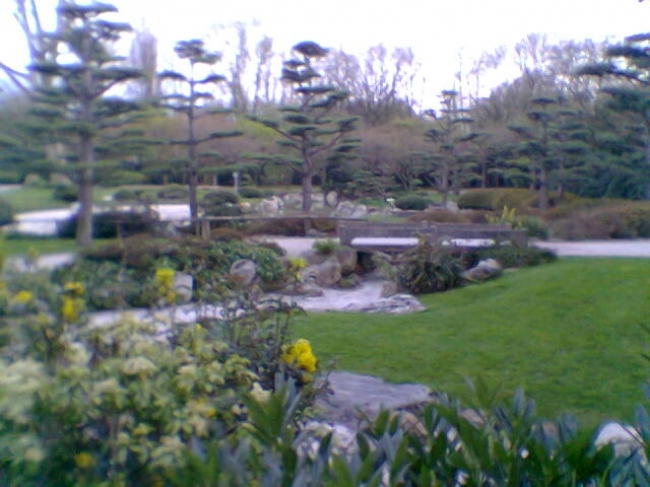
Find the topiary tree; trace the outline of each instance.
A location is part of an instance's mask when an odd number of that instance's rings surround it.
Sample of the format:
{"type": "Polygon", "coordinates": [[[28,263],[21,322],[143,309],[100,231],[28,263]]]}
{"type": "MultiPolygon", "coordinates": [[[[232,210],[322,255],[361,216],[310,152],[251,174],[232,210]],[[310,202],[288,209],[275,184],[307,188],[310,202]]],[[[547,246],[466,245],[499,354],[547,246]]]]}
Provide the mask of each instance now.
{"type": "Polygon", "coordinates": [[[206,142],[217,139],[241,135],[240,131],[230,131],[214,132],[201,137],[196,134],[196,125],[197,121],[207,115],[216,113],[214,109],[210,110],[207,102],[214,99],[214,95],[204,91],[199,91],[200,88],[224,82],[226,78],[222,75],[211,73],[202,78],[197,78],[196,70],[199,65],[211,66],[217,63],[221,58],[220,53],[208,51],[202,40],[193,39],[186,41],[180,41],[176,44],[175,51],[179,58],[189,61],[190,71],[189,76],[177,71],[165,71],[158,76],[162,80],[169,80],[182,83],[186,88],[185,92],[177,92],[163,97],[163,106],[174,111],[185,115],[187,122],[187,138],[171,141],[171,144],[182,145],[187,148],[187,177],[189,192],[189,199],[190,217],[194,225],[197,236],[201,228],[198,222],[198,199],[197,192],[199,172],[199,147],[206,142]]]}
{"type": "Polygon", "coordinates": [[[355,130],[356,117],[335,118],[331,117],[333,110],[349,97],[349,93],[319,82],[320,76],[314,65],[317,60],[326,57],[329,51],[312,41],[305,41],[293,46],[294,58],[284,62],[282,73],[282,80],[291,85],[299,101],[296,105],[280,107],[282,120],[266,120],[255,117],[251,118],[272,129],[282,137],[277,143],[292,150],[298,156],[291,158],[284,157],[280,159],[300,174],[302,191],[302,211],[310,211],[312,204],[312,183],[317,168],[318,158],[324,156],[335,161],[351,156],[358,145],[358,140],[347,136],[355,130]]]}
{"type": "Polygon", "coordinates": [[[93,195],[95,167],[110,154],[101,147],[100,140],[110,131],[113,138],[122,126],[133,120],[141,106],[118,95],[107,95],[110,91],[142,75],[140,70],[124,66],[121,58],[112,54],[112,45],[119,40],[122,34],[132,29],[128,24],[113,22],[100,18],[105,14],[117,12],[117,7],[103,3],[92,3],[87,6],[65,1],[58,9],[60,15],[66,19],[65,27],[56,35],[60,46],[57,58],[34,63],[30,70],[54,80],[51,84],[36,88],[35,99],[41,104],[35,113],[43,123],[32,129],[42,132],[54,132],[59,140],[77,145],[76,169],[80,201],[76,239],[79,245],[88,245],[92,242],[93,195]]]}

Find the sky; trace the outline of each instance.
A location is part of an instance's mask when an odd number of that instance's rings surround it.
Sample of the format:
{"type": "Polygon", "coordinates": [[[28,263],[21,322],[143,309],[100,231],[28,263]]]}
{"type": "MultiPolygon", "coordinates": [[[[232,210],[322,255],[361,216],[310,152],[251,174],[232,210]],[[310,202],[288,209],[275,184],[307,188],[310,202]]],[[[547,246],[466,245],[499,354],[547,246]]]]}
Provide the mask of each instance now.
{"type": "MultiPolygon", "coordinates": [[[[617,41],[628,35],[650,31],[650,2],[641,3],[637,0],[333,0],[315,1],[297,0],[114,0],[113,4],[120,10],[115,19],[128,22],[135,28],[146,26],[159,40],[160,66],[163,70],[174,66],[173,46],[177,40],[203,38],[213,49],[228,50],[225,27],[239,21],[249,25],[249,36],[253,39],[266,35],[274,39],[274,51],[287,54],[292,45],[304,40],[312,40],[322,45],[359,55],[370,47],[381,43],[388,47],[411,47],[420,66],[420,76],[426,80],[420,95],[425,98],[453,85],[461,56],[466,67],[484,51],[490,52],[501,45],[512,46],[529,33],[546,33],[550,42],[588,39],[617,41]]],[[[20,69],[27,63],[25,43],[20,30],[12,15],[14,0],[0,0],[0,61],[20,69]]],[[[57,0],[36,0],[45,13],[53,8],[57,0]]],[[[491,84],[497,84],[500,79],[494,78],[491,84]]]]}

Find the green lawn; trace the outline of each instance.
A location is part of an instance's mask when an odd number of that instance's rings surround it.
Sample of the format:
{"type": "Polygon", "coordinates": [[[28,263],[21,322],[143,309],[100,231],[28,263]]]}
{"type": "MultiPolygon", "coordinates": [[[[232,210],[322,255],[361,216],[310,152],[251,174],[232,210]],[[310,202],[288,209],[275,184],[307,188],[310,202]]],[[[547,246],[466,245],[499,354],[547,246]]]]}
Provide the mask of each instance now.
{"type": "Polygon", "coordinates": [[[4,239],[0,238],[0,254],[7,256],[13,256],[26,255],[32,249],[39,255],[76,251],[76,243],[74,239],[34,238],[4,239]]]}
{"type": "Polygon", "coordinates": [[[536,401],[539,413],[545,417],[554,417],[569,411],[589,426],[610,418],[632,420],[635,404],[647,403],[641,387],[650,377],[650,365],[640,355],[647,350],[650,338],[639,325],[650,324],[650,259],[563,259],[555,263],[506,274],[498,280],[446,293],[422,296],[427,312],[404,316],[345,314],[311,314],[296,321],[295,334],[309,339],[322,364],[335,359],[338,369],[376,375],[394,382],[419,382],[461,398],[468,394],[465,378],[483,377],[492,386],[502,385],[506,400],[520,386],[536,401]]]}

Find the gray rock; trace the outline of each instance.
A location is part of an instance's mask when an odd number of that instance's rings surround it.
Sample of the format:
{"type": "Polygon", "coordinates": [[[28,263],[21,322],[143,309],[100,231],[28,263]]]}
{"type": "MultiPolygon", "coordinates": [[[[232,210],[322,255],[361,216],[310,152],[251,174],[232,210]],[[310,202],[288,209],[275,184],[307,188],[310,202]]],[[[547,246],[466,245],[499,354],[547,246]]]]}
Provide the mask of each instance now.
{"type": "Polygon", "coordinates": [[[383,298],[390,297],[394,295],[398,294],[398,286],[396,282],[392,281],[387,281],[382,284],[380,295],[383,298]]]}
{"type": "Polygon", "coordinates": [[[466,280],[474,282],[480,282],[495,278],[501,275],[503,270],[500,264],[494,259],[481,260],[475,267],[463,272],[462,277],[466,280]]]}
{"type": "Polygon", "coordinates": [[[303,273],[305,279],[313,279],[318,286],[325,287],[334,287],[341,279],[341,266],[338,260],[334,257],[330,257],[320,264],[307,267],[303,273]]]}
{"type": "Polygon", "coordinates": [[[343,276],[349,275],[355,272],[357,266],[358,260],[357,250],[344,246],[339,246],[336,250],[336,256],[341,266],[341,272],[343,276]]]}
{"type": "MultiPolygon", "coordinates": [[[[383,298],[372,303],[367,303],[359,307],[355,306],[353,310],[365,313],[407,314],[424,311],[425,307],[421,304],[417,298],[409,294],[400,293],[402,294],[396,294],[386,298],[383,298]]],[[[353,309],[349,307],[344,310],[350,311],[353,309]]]]}
{"type": "Polygon", "coordinates": [[[602,425],[599,430],[594,443],[596,447],[601,448],[607,445],[613,445],[616,456],[628,456],[635,452],[642,452],[642,446],[643,442],[639,433],[635,428],[629,425],[624,425],[614,422],[610,422],[602,425]]]}
{"type": "Polygon", "coordinates": [[[283,209],[284,205],[283,200],[273,195],[272,197],[261,200],[259,204],[259,208],[260,212],[264,215],[275,215],[281,213],[283,209]]]}
{"type": "Polygon", "coordinates": [[[347,372],[333,372],[328,376],[330,394],[324,395],[316,399],[316,406],[324,419],[346,425],[353,425],[358,424],[360,416],[375,417],[381,409],[400,409],[430,401],[431,390],[426,386],[418,384],[390,384],[376,377],[355,374],[347,372]]]}
{"type": "Polygon", "coordinates": [[[339,196],[337,192],[335,191],[329,191],[325,196],[325,201],[326,205],[332,207],[336,207],[339,202],[339,196]]]}
{"type": "Polygon", "coordinates": [[[368,214],[368,210],[366,206],[360,204],[358,205],[354,203],[347,201],[339,203],[333,213],[335,216],[351,218],[360,218],[365,216],[368,214]]]}
{"type": "Polygon", "coordinates": [[[289,193],[284,196],[282,200],[287,207],[296,208],[300,208],[302,204],[302,196],[299,194],[293,193],[289,193]]]}
{"type": "Polygon", "coordinates": [[[174,277],[174,290],[178,299],[179,304],[184,304],[188,303],[192,300],[193,284],[193,276],[189,274],[181,273],[177,273],[174,277]]]}
{"type": "Polygon", "coordinates": [[[229,273],[232,278],[242,287],[247,287],[251,286],[256,276],[256,263],[247,259],[238,259],[231,265],[229,273]]]}

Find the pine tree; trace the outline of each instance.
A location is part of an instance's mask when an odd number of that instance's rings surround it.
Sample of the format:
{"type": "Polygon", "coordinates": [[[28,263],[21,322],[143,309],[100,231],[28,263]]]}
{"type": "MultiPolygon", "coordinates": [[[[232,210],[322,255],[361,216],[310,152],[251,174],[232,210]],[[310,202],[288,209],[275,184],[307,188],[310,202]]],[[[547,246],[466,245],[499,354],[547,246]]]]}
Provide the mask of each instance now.
{"type": "Polygon", "coordinates": [[[53,80],[50,86],[36,89],[35,99],[41,106],[35,112],[45,124],[40,129],[47,127],[68,143],[75,143],[77,151],[76,178],[78,182],[80,206],[77,227],[77,244],[83,246],[90,244],[92,240],[93,194],[95,168],[100,161],[100,141],[109,131],[113,137],[126,124],[138,117],[139,105],[118,95],[109,95],[109,91],[130,80],[140,78],[141,72],[137,69],[126,67],[122,64],[123,58],[112,55],[112,45],[119,40],[122,34],[131,30],[130,25],[104,20],[103,15],[118,12],[114,6],[103,3],[93,3],[89,5],[78,5],[74,3],[66,3],[59,7],[59,14],[66,19],[65,28],[56,36],[61,48],[56,59],[33,64],[29,69],[53,80]]]}
{"type": "Polygon", "coordinates": [[[158,76],[162,80],[168,80],[182,83],[187,91],[164,96],[162,106],[175,112],[184,114],[187,121],[187,137],[183,139],[170,141],[175,145],[187,146],[188,156],[186,161],[189,198],[190,216],[197,234],[201,230],[198,221],[198,198],[197,193],[199,173],[199,147],[208,141],[241,135],[240,131],[214,132],[202,137],[196,135],[196,124],[198,120],[208,115],[219,112],[223,110],[210,110],[207,102],[214,99],[214,95],[199,89],[227,81],[223,75],[211,73],[197,80],[196,70],[198,66],[214,66],[221,58],[221,54],[207,50],[202,40],[179,41],[175,47],[175,51],[179,58],[187,60],[190,66],[189,76],[177,71],[165,71],[158,76]]]}
{"type": "Polygon", "coordinates": [[[466,110],[458,106],[458,92],[451,90],[446,90],[441,93],[441,108],[438,113],[430,109],[427,113],[433,120],[431,128],[425,132],[425,140],[435,145],[436,151],[423,154],[426,166],[425,171],[428,177],[435,181],[438,189],[442,196],[442,205],[446,205],[450,191],[459,192],[462,185],[475,177],[472,171],[476,165],[475,157],[467,150],[465,143],[477,138],[479,134],[471,131],[471,125],[473,121],[466,110]]]}
{"type": "Polygon", "coordinates": [[[293,58],[283,63],[282,80],[293,87],[293,92],[298,98],[298,104],[280,107],[281,121],[256,118],[251,118],[272,129],[282,137],[277,143],[298,154],[295,158],[284,157],[283,161],[300,174],[302,190],[302,211],[311,212],[312,202],[312,184],[319,162],[326,158],[332,161],[351,156],[358,145],[358,139],[350,138],[349,134],[355,130],[356,117],[332,118],[333,110],[348,98],[349,93],[318,81],[321,77],[315,66],[316,61],[327,56],[328,50],[311,41],[305,41],[293,46],[293,58]]]}

